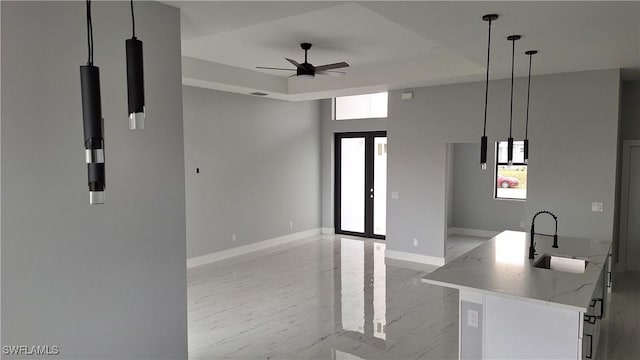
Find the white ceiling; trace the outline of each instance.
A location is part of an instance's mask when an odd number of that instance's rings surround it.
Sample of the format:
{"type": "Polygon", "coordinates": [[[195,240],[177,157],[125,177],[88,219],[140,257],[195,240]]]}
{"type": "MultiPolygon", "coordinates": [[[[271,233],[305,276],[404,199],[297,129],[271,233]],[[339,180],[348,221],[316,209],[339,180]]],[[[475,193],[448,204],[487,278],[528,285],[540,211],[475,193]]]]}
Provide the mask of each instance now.
{"type": "Polygon", "coordinates": [[[491,79],[510,77],[511,44],[505,37],[511,34],[519,34],[524,37],[516,43],[516,76],[526,76],[528,59],[523,53],[529,49],[537,49],[541,52],[534,57],[534,75],[611,68],[637,68],[640,64],[640,2],[435,2],[421,1],[404,2],[390,1],[334,2],[297,1],[216,2],[166,1],[182,10],[183,52],[183,79],[185,84],[244,93],[258,90],[268,93],[271,97],[290,100],[313,99],[376,90],[451,83],[484,79],[486,57],[487,23],[480,19],[485,13],[498,13],[500,17],[493,25],[491,79]],[[338,77],[317,77],[311,80],[288,78],[288,72],[257,70],[255,66],[291,67],[283,58],[302,60],[304,54],[299,45],[302,41],[315,44],[309,53],[309,61],[318,65],[346,60],[351,65],[346,76],[338,77]]]}

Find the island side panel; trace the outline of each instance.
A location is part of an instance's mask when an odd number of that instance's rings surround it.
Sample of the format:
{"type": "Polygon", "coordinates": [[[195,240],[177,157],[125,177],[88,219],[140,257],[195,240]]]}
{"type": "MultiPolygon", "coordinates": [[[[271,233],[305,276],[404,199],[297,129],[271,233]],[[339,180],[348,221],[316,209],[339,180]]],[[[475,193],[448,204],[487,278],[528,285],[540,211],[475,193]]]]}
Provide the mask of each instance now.
{"type": "Polygon", "coordinates": [[[482,293],[465,290],[460,290],[459,295],[459,360],[483,359],[484,308],[484,296],[482,293]]]}
{"type": "Polygon", "coordinates": [[[581,353],[580,325],[582,320],[580,312],[565,309],[552,306],[548,306],[501,297],[485,295],[485,313],[484,359],[580,359],[581,353]]]}

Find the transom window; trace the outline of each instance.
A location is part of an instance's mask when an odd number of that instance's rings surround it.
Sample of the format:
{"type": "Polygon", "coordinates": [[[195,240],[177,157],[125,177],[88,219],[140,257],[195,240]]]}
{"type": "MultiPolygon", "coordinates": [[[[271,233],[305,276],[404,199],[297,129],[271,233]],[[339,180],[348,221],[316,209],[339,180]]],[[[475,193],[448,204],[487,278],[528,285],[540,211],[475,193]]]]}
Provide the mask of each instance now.
{"type": "Polygon", "coordinates": [[[495,198],[500,199],[515,199],[522,200],[526,199],[527,191],[527,164],[524,163],[524,141],[514,141],[513,162],[511,166],[508,165],[508,141],[501,141],[496,143],[496,160],[495,198]]]}
{"type": "Polygon", "coordinates": [[[360,95],[337,97],[334,100],[334,119],[337,120],[364,119],[369,118],[388,118],[388,92],[382,92],[380,93],[366,94],[360,95]]]}

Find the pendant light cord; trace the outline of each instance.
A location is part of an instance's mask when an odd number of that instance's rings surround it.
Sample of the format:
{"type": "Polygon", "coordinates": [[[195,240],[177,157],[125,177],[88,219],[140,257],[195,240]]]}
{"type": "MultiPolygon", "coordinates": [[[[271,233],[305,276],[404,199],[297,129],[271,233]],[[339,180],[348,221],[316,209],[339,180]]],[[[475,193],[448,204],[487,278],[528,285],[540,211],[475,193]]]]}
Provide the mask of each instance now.
{"type": "Polygon", "coordinates": [[[88,53],[88,57],[87,64],[89,65],[93,65],[93,33],[92,28],[91,5],[91,0],[86,0],[87,22],[87,35],[88,53]]]}
{"type": "Polygon", "coordinates": [[[134,9],[133,0],[131,0],[130,3],[131,10],[132,24],[132,38],[134,39],[136,38],[135,33],[135,20],[134,9]]]}
{"type": "Polygon", "coordinates": [[[489,27],[488,36],[487,59],[486,75],[485,88],[485,96],[484,117],[483,132],[483,136],[486,136],[487,117],[488,99],[489,76],[490,56],[491,34],[491,30],[492,20],[488,19],[489,27]]]}
{"type": "Polygon", "coordinates": [[[513,100],[514,78],[514,68],[515,46],[515,39],[516,41],[515,37],[512,41],[512,59],[511,80],[511,85],[510,106],[510,117],[509,134],[509,138],[513,137],[512,136],[512,128],[513,106],[513,100]]]}
{"type": "Polygon", "coordinates": [[[529,55],[530,59],[529,60],[528,83],[527,100],[526,112],[525,133],[525,140],[529,139],[528,138],[528,131],[529,111],[530,95],[531,75],[532,59],[533,53],[532,53],[530,54],[529,55]]]}

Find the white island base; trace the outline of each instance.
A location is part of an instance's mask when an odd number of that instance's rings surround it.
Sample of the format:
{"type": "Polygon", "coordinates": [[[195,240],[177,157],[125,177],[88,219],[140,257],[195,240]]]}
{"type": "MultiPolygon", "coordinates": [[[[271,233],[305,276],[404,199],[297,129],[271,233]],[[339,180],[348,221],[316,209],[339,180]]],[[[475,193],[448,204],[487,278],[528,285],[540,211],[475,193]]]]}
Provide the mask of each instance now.
{"type": "Polygon", "coordinates": [[[536,303],[471,291],[460,290],[459,301],[459,355],[461,359],[578,359],[594,357],[593,333],[584,332],[584,313],[559,307],[542,305],[536,303]]]}
{"type": "Polygon", "coordinates": [[[608,292],[604,290],[610,286],[610,256],[611,242],[563,237],[559,237],[559,248],[553,248],[550,239],[536,237],[537,251],[534,259],[528,259],[529,235],[523,232],[505,231],[473,250],[423,277],[425,283],[459,289],[459,359],[543,359],[566,360],[595,359],[601,319],[605,316],[608,292]],[[575,268],[567,269],[567,263],[551,264],[552,270],[535,267],[537,262],[546,258],[545,253],[571,262],[582,258],[582,272],[574,273],[575,268]]]}

